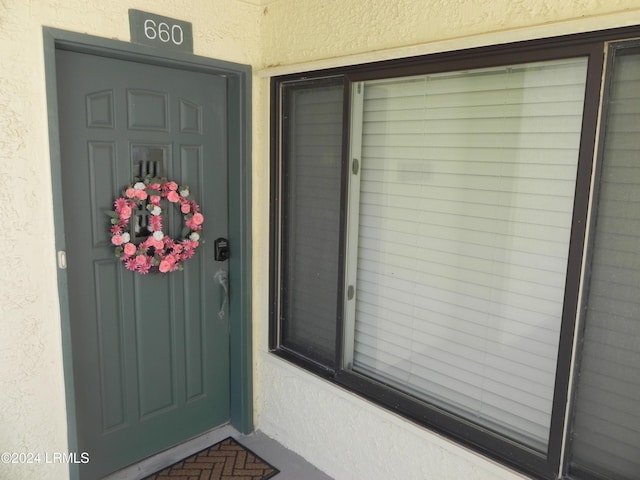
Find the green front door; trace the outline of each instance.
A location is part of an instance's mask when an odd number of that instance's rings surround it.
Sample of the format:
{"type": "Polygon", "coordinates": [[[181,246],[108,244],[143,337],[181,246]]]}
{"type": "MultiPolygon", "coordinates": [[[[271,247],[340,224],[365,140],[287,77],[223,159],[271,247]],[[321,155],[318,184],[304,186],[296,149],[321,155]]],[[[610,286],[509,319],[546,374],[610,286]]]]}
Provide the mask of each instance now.
{"type": "MultiPolygon", "coordinates": [[[[89,453],[90,462],[79,467],[82,480],[98,478],[229,421],[229,325],[224,278],[228,262],[214,259],[214,239],[227,237],[227,83],[225,77],[69,51],[56,52],[64,218],[78,451],[89,453]],[[143,274],[129,271],[115,255],[110,239],[108,212],[124,187],[147,174],[170,179],[190,187],[190,198],[198,202],[204,217],[203,239],[193,258],[185,261],[183,271],[143,274]]],[[[178,238],[182,228],[182,216],[168,204],[165,233],[178,238]]]]}

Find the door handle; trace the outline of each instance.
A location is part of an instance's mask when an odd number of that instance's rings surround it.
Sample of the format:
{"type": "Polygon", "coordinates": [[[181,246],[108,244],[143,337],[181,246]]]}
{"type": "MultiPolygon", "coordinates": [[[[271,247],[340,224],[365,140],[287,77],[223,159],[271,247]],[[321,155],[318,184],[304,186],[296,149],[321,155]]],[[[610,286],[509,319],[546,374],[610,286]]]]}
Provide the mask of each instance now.
{"type": "Polygon", "coordinates": [[[214,277],[218,282],[221,286],[223,290],[223,297],[218,314],[218,315],[221,320],[224,319],[225,315],[226,308],[228,304],[229,292],[228,274],[226,270],[220,269],[215,273],[214,277]]]}

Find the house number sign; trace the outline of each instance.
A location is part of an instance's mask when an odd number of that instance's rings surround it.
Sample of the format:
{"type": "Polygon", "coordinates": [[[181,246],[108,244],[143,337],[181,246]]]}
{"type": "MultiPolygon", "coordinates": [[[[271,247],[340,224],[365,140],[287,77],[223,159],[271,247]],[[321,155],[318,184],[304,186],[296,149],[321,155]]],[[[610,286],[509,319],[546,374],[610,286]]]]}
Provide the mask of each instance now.
{"type": "Polygon", "coordinates": [[[169,48],[189,53],[193,53],[193,36],[191,23],[138,10],[129,9],[129,18],[131,38],[131,42],[163,48],[169,48]]]}

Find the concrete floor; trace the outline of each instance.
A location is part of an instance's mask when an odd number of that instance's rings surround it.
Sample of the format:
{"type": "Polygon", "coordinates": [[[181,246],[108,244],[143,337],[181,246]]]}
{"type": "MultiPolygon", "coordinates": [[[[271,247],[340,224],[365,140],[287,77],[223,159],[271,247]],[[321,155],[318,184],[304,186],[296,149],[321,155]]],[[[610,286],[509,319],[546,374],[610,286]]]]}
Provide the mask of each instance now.
{"type": "Polygon", "coordinates": [[[272,480],[332,480],[331,478],[310,464],[303,458],[267,436],[261,432],[257,432],[247,435],[242,435],[228,424],[166,451],[149,458],[106,477],[102,480],[139,480],[161,469],[214,444],[230,436],[252,451],[281,472],[274,476],[272,480]]]}
{"type": "Polygon", "coordinates": [[[257,432],[247,436],[233,436],[236,440],[273,466],[280,470],[280,473],[271,478],[274,480],[332,480],[330,477],[310,464],[302,457],[281,445],[281,444],[267,436],[261,432],[257,432]]]}

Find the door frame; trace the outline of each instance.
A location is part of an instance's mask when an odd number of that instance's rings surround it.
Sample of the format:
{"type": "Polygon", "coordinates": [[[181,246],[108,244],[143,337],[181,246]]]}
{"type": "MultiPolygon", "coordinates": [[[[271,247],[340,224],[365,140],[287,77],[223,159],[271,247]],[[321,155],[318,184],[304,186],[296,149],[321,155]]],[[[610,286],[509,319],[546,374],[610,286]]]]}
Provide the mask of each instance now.
{"type": "MultiPolygon", "coordinates": [[[[251,239],[251,190],[252,170],[251,147],[251,66],[146,46],[47,27],[43,27],[45,73],[55,238],[55,252],[66,251],[62,194],[62,183],[55,51],[59,49],[104,56],[118,59],[226,76],[227,88],[228,201],[229,217],[229,242],[232,254],[229,260],[229,311],[233,312],[230,325],[230,420],[233,427],[243,433],[250,433],[253,429],[252,348],[251,239]]],[[[66,270],[57,266],[57,278],[60,309],[69,452],[78,452],[72,354],[68,283],[66,270]]],[[[71,480],[79,478],[78,466],[70,463],[71,480]]]]}

